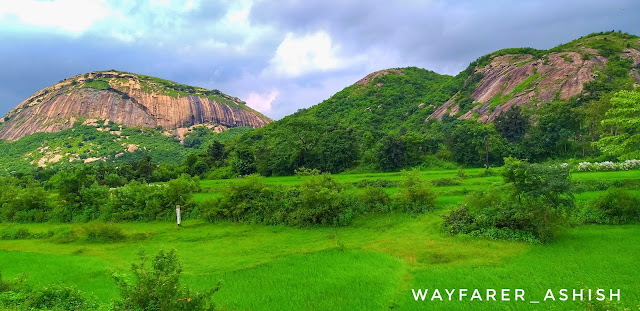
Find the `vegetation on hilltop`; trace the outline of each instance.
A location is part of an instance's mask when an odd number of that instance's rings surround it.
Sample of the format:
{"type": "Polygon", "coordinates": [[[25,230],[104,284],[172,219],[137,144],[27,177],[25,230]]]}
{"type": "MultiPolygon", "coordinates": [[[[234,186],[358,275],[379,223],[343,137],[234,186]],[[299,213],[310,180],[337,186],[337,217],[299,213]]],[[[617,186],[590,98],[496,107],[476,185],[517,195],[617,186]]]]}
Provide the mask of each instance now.
{"type": "MultiPolygon", "coordinates": [[[[302,167],[335,173],[347,170],[364,171],[393,170],[416,166],[433,167],[445,165],[482,166],[500,165],[504,157],[526,158],[536,162],[552,159],[586,158],[613,159],[611,153],[602,154],[592,146],[606,130],[601,121],[609,108],[611,99],[619,90],[632,90],[636,85],[632,73],[633,59],[620,55],[626,48],[639,49],[637,37],[623,33],[607,32],[591,35],[547,51],[528,48],[501,50],[481,57],[455,77],[440,75],[430,71],[411,67],[384,70],[373,74],[317,105],[297,112],[243,137],[236,145],[231,155],[242,155],[241,163],[253,162],[239,175],[256,172],[265,175],[290,175],[298,168],[302,167]],[[609,59],[601,69],[595,69],[593,81],[585,83],[583,93],[564,101],[557,97],[549,103],[526,106],[501,114],[492,122],[485,124],[471,120],[462,120],[446,115],[440,120],[424,120],[437,108],[453,97],[460,111],[451,115],[458,116],[475,105],[471,96],[483,75],[474,70],[486,65],[497,56],[518,54],[533,56],[533,60],[546,57],[549,53],[561,51],[583,51],[590,48],[609,59]]],[[[535,73],[513,89],[512,94],[535,87],[535,82],[545,78],[535,73]]],[[[489,103],[496,107],[510,98],[495,98],[489,103]]]]}

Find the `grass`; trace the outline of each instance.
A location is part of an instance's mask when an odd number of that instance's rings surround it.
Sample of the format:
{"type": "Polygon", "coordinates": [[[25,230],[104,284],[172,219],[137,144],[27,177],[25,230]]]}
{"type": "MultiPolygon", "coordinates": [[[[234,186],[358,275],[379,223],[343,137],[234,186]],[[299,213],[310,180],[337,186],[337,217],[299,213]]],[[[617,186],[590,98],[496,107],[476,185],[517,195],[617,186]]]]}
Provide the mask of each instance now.
{"type": "MultiPolygon", "coordinates": [[[[126,273],[140,248],[152,254],[161,249],[176,248],[184,266],[183,282],[196,290],[209,288],[221,281],[221,289],[213,296],[219,308],[235,310],[383,310],[389,309],[488,310],[502,309],[521,310],[553,309],[566,310],[586,309],[583,302],[544,302],[539,305],[519,302],[415,302],[411,292],[411,288],[480,288],[523,288],[528,300],[542,300],[546,288],[621,288],[623,306],[636,307],[640,301],[640,290],[637,286],[637,276],[640,272],[637,261],[640,256],[640,225],[614,226],[584,226],[566,229],[552,244],[542,246],[445,235],[440,231],[441,215],[463,200],[465,189],[485,187],[500,180],[499,176],[478,177],[479,170],[467,170],[461,185],[433,188],[440,194],[436,211],[418,216],[399,213],[363,215],[348,226],[300,228],[222,222],[211,224],[195,220],[184,221],[181,228],[172,223],[125,223],[117,225],[127,237],[143,234],[147,238],[103,243],[77,239],[64,244],[55,238],[0,240],[0,266],[5,280],[29,272],[28,282],[35,285],[58,283],[73,285],[93,295],[104,305],[118,296],[110,276],[112,272],[126,273]]],[[[52,231],[56,234],[66,230],[82,230],[84,224],[46,224],[10,224],[14,228],[24,228],[33,233],[52,231]]],[[[574,173],[574,179],[638,179],[637,172],[574,173]]],[[[355,182],[365,179],[400,180],[398,173],[335,175],[341,182],[355,182]]],[[[222,194],[226,181],[202,180],[211,193],[198,194],[197,198],[222,194]]],[[[428,179],[455,178],[458,170],[423,171],[428,179]]],[[[268,183],[297,184],[306,177],[274,177],[264,179],[268,183]]],[[[587,200],[601,194],[595,191],[578,194],[577,201],[587,200]]]]}

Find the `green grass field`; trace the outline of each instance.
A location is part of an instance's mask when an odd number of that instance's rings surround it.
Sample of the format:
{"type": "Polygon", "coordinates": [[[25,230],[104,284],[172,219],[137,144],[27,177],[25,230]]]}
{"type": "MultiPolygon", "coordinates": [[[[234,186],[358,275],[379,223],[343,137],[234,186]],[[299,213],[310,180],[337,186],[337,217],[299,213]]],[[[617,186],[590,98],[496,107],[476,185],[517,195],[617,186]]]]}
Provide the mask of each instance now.
{"type": "MultiPolygon", "coordinates": [[[[476,177],[483,170],[468,170],[459,185],[433,188],[439,193],[438,210],[419,216],[397,213],[363,215],[346,227],[297,228],[220,222],[213,224],[192,220],[179,227],[172,223],[117,223],[128,236],[143,234],[147,238],[115,243],[92,243],[82,239],[64,243],[55,238],[16,240],[0,240],[0,271],[6,280],[27,272],[29,283],[36,285],[59,283],[75,286],[104,303],[117,298],[117,290],[110,276],[113,272],[126,273],[141,247],[151,256],[160,249],[176,248],[184,266],[183,282],[195,289],[206,289],[221,281],[221,289],[213,297],[217,305],[225,310],[432,310],[585,310],[585,302],[543,302],[534,306],[528,300],[542,300],[547,289],[613,288],[621,290],[621,305],[637,309],[640,302],[640,225],[612,226],[583,226],[565,229],[555,241],[547,245],[540,245],[462,237],[451,237],[440,232],[441,215],[463,200],[465,192],[486,187],[501,180],[500,176],[476,177]],[[445,289],[457,288],[482,289],[522,288],[526,291],[526,302],[455,301],[435,302],[414,300],[411,289],[445,289]]],[[[47,231],[79,230],[87,224],[46,224],[0,224],[0,228],[25,228],[32,232],[47,231]]],[[[613,179],[640,179],[640,174],[636,172],[573,173],[574,180],[613,179]]],[[[335,175],[340,182],[350,183],[365,179],[400,180],[399,173],[335,175]]],[[[204,180],[201,185],[208,192],[197,194],[197,200],[224,194],[225,184],[235,181],[204,180]]],[[[433,180],[456,177],[458,170],[424,171],[424,177],[433,180]]],[[[265,183],[297,185],[304,177],[266,177],[265,183]]],[[[596,197],[600,192],[591,191],[576,195],[577,202],[596,197]]]]}

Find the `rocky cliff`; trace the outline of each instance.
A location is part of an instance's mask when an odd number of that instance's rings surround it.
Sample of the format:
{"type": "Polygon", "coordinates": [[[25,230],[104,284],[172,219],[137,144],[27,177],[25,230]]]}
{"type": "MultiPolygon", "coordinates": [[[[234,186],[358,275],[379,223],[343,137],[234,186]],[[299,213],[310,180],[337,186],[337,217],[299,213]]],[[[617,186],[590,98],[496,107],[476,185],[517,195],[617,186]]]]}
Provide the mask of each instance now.
{"type": "Polygon", "coordinates": [[[130,126],[161,127],[177,134],[192,126],[201,124],[218,125],[225,127],[248,126],[259,128],[271,122],[269,118],[250,108],[239,99],[214,90],[182,85],[169,81],[148,76],[112,71],[102,71],[75,76],[38,92],[26,99],[0,120],[0,139],[14,140],[38,132],[56,132],[72,127],[74,123],[89,120],[102,120],[130,126]]]}
{"type": "Polygon", "coordinates": [[[447,114],[461,119],[476,119],[485,123],[493,121],[498,115],[514,106],[539,105],[556,100],[566,101],[571,98],[585,93],[585,84],[607,73],[607,63],[611,57],[627,58],[631,64],[627,78],[634,80],[636,87],[640,81],[638,70],[640,62],[640,38],[626,38],[624,34],[612,34],[583,38],[548,51],[534,51],[530,54],[525,52],[510,54],[496,52],[485,57],[486,62],[476,65],[468,80],[471,84],[475,77],[477,81],[470,91],[471,100],[466,104],[461,104],[461,93],[457,94],[444,104],[438,107],[427,119],[441,118],[447,114]]]}

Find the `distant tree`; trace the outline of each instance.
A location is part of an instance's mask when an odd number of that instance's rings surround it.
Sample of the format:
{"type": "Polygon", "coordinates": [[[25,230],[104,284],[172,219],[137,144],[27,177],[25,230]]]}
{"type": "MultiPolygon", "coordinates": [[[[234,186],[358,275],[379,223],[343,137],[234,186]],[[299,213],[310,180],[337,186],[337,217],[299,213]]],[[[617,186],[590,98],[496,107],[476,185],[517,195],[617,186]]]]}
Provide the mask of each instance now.
{"type": "Polygon", "coordinates": [[[442,136],[441,134],[437,133],[422,134],[415,131],[407,131],[402,137],[406,150],[407,164],[411,166],[419,165],[427,154],[434,154],[438,149],[438,143],[443,140],[437,136],[442,136]]]}
{"type": "Polygon", "coordinates": [[[494,126],[490,124],[485,125],[473,120],[468,120],[455,128],[449,137],[448,142],[448,146],[451,151],[456,162],[461,164],[475,166],[484,164],[488,170],[490,163],[499,161],[503,153],[504,143],[501,139],[494,126]]]}
{"type": "Polygon", "coordinates": [[[214,163],[218,163],[224,160],[226,155],[225,154],[225,145],[221,143],[218,141],[214,141],[207,149],[207,153],[206,153],[209,161],[212,166],[213,164],[214,163]]]}
{"type": "Polygon", "coordinates": [[[213,132],[209,129],[203,126],[198,126],[193,128],[193,130],[185,134],[183,142],[184,146],[190,148],[199,148],[202,143],[206,141],[207,137],[213,135],[213,132]]]}
{"type": "Polygon", "coordinates": [[[322,136],[315,151],[315,155],[316,162],[313,167],[317,168],[324,172],[339,173],[351,167],[354,161],[358,159],[358,148],[355,139],[348,130],[335,130],[322,136]]]}
{"type": "Polygon", "coordinates": [[[405,166],[406,162],[406,151],[404,143],[400,137],[389,135],[383,137],[379,146],[377,150],[377,155],[378,163],[381,169],[385,171],[391,171],[398,170],[405,166]]]}
{"type": "Polygon", "coordinates": [[[542,159],[551,156],[568,155],[571,151],[570,144],[580,132],[580,123],[581,117],[577,110],[573,109],[571,101],[568,103],[556,101],[549,104],[543,108],[538,114],[537,124],[530,132],[531,136],[526,139],[526,143],[529,147],[530,154],[530,158],[535,159],[542,159]]]}
{"type": "Polygon", "coordinates": [[[516,106],[498,115],[494,121],[495,126],[497,131],[505,138],[510,142],[519,142],[524,136],[529,126],[530,121],[528,117],[523,114],[519,106],[516,106]]]}
{"type": "Polygon", "coordinates": [[[235,173],[239,175],[248,175],[252,174],[256,172],[256,163],[253,151],[249,147],[245,146],[239,146],[235,151],[234,156],[232,160],[232,168],[235,173]]]}
{"type": "Polygon", "coordinates": [[[297,147],[298,151],[296,161],[298,166],[310,166],[308,162],[313,161],[313,152],[323,136],[327,131],[327,126],[325,122],[316,118],[308,117],[299,117],[286,120],[276,131],[281,138],[280,142],[290,144],[297,147]]]}
{"type": "Polygon", "coordinates": [[[609,129],[609,132],[603,135],[599,141],[593,144],[606,154],[628,159],[640,156],[640,92],[620,91],[611,99],[611,107],[606,113],[606,119],[602,120],[602,125],[609,129]]]}
{"type": "Polygon", "coordinates": [[[156,165],[152,163],[152,159],[150,155],[149,154],[145,154],[141,159],[133,163],[133,166],[136,174],[138,178],[142,178],[146,180],[146,181],[150,181],[151,179],[152,174],[156,166],[156,165]]]}

